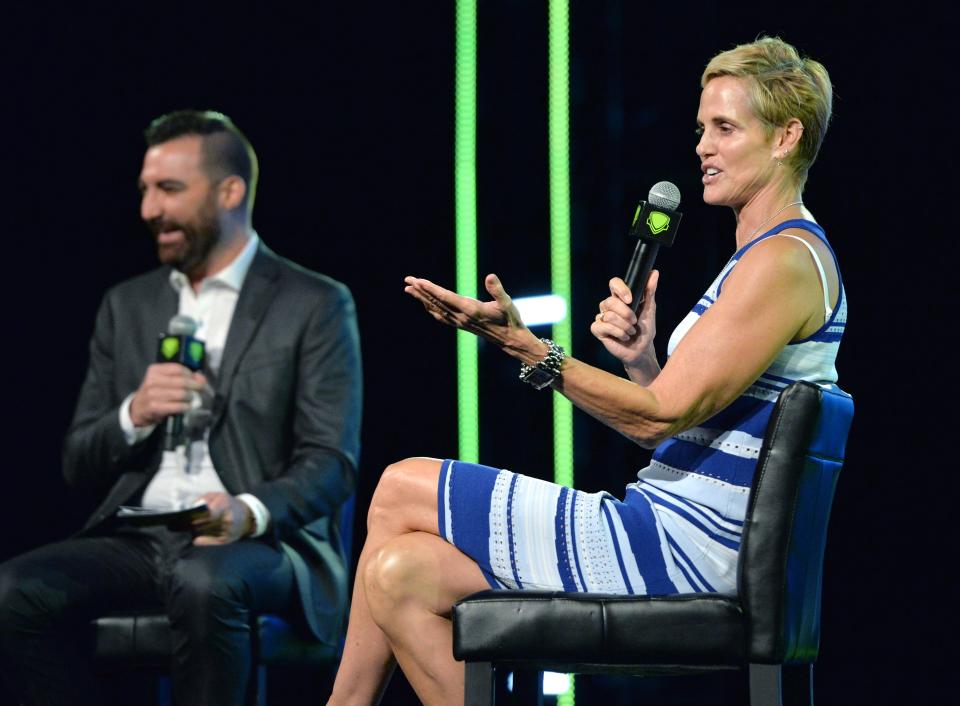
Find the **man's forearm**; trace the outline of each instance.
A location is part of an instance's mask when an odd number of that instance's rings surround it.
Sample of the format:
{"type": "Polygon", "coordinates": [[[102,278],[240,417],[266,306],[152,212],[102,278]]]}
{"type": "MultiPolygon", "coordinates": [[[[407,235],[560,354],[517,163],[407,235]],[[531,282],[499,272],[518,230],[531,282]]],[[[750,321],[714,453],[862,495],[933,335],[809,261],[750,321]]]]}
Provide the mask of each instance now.
{"type": "Polygon", "coordinates": [[[267,533],[278,538],[288,536],[321,517],[333,514],[356,489],[357,471],[351,462],[341,453],[326,449],[317,449],[291,467],[280,477],[260,484],[249,490],[269,511],[270,521],[267,533]]]}
{"type": "Polygon", "coordinates": [[[118,408],[114,408],[94,419],[85,419],[81,423],[75,422],[67,434],[64,445],[63,464],[64,477],[69,485],[76,487],[98,488],[107,487],[113,483],[124,469],[130,467],[144,451],[144,443],[130,445],[120,425],[118,408]]]}

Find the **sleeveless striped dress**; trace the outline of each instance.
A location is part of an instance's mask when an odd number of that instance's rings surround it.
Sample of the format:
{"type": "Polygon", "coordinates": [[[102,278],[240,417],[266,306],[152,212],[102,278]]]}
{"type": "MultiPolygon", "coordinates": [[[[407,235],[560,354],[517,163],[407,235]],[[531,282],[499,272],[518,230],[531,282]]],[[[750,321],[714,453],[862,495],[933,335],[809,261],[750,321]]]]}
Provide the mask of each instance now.
{"type": "MultiPolygon", "coordinates": [[[[500,469],[447,459],[442,465],[438,490],[439,534],[477,562],[493,588],[656,595],[697,592],[733,593],[736,589],[737,558],[750,487],[766,426],[779,392],[793,381],[804,380],[832,387],[838,377],[834,363],[846,320],[847,305],[842,280],[836,308],[830,309],[824,273],[814,250],[799,238],[812,251],[824,288],[825,324],[810,337],[787,345],[757,381],[720,413],[657,446],[649,466],[641,470],[621,501],[606,492],[586,493],[500,469]]],[[[737,251],[670,338],[668,355],[719,295],[728,275],[749,248],[792,227],[806,230],[829,245],[820,226],[804,219],[783,222],[737,251]]]]}

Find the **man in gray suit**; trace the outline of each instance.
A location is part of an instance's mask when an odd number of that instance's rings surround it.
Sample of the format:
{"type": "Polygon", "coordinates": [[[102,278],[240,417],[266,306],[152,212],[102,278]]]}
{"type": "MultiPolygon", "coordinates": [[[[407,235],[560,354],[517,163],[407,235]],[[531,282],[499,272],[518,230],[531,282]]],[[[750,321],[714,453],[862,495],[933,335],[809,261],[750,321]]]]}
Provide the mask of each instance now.
{"type": "Polygon", "coordinates": [[[78,535],[0,564],[0,657],[5,678],[23,700],[31,704],[103,704],[80,635],[91,618],[116,610],[157,609],[168,613],[174,635],[173,686],[177,704],[240,705],[251,673],[250,615],[278,612],[330,645],[339,639],[347,598],[347,562],[339,536],[339,508],[356,487],[361,398],[360,357],[353,302],[346,286],[279,258],[261,243],[250,222],[257,180],[257,160],[250,143],[225,115],[183,110],[157,118],[146,131],[148,145],[140,176],[141,214],[156,241],[161,268],[119,284],[106,293],[97,316],[88,370],[65,444],[64,473],[69,485],[97,489],[105,498],[78,535]],[[205,369],[195,373],[177,363],[156,363],[158,335],[177,313],[194,318],[207,349],[205,369]],[[120,505],[138,504],[158,510],[179,510],[203,502],[209,508],[187,527],[132,527],[114,519],[120,505]],[[165,421],[173,415],[185,415],[187,432],[165,444],[165,421]]]}

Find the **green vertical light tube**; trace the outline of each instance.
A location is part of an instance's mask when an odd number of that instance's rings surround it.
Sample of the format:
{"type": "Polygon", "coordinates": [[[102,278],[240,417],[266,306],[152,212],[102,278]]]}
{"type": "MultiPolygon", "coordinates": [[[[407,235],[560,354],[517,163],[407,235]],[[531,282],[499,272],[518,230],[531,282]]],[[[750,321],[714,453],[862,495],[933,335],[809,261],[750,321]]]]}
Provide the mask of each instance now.
{"type": "MultiPolygon", "coordinates": [[[[456,250],[456,291],[464,296],[476,297],[478,276],[477,257],[476,123],[477,103],[477,0],[457,0],[455,12],[455,51],[454,202],[456,250]]],[[[479,462],[478,359],[478,340],[473,334],[458,330],[456,335],[457,349],[457,390],[459,458],[466,461],[479,462]]]]}
{"type": "MultiPolygon", "coordinates": [[[[568,354],[572,354],[571,297],[571,213],[569,147],[569,17],[568,0],[549,0],[548,46],[549,50],[548,71],[549,192],[550,196],[551,293],[563,298],[567,305],[568,317],[553,326],[553,338],[568,354]]],[[[571,403],[560,395],[554,395],[554,481],[563,485],[573,486],[573,432],[571,403]]]]}
{"type": "MultiPolygon", "coordinates": [[[[551,264],[551,291],[565,300],[568,313],[564,320],[553,326],[553,338],[568,354],[572,354],[571,257],[571,213],[569,145],[570,135],[569,86],[569,0],[549,0],[548,9],[548,132],[551,264]]],[[[553,397],[554,416],[554,481],[559,484],[573,487],[573,416],[571,402],[556,393],[553,397]]],[[[574,706],[575,678],[571,673],[569,690],[557,698],[557,706],[574,706]]]]}

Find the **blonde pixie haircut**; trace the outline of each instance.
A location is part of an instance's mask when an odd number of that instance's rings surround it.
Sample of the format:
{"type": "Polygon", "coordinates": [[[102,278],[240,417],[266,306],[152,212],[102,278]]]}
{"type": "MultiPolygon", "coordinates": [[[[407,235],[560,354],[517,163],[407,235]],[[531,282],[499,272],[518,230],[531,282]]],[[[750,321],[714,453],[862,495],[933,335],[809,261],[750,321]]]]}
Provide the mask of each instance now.
{"type": "Polygon", "coordinates": [[[719,54],[710,60],[701,77],[701,88],[711,80],[724,75],[746,79],[749,88],[751,104],[754,113],[764,124],[770,136],[776,127],[783,126],[792,118],[798,118],[804,127],[797,148],[781,160],[791,169],[801,190],[822,143],[832,113],[832,85],[824,65],[809,58],[801,58],[796,49],[779,38],[763,37],[756,41],[741,45],[719,54]]]}

